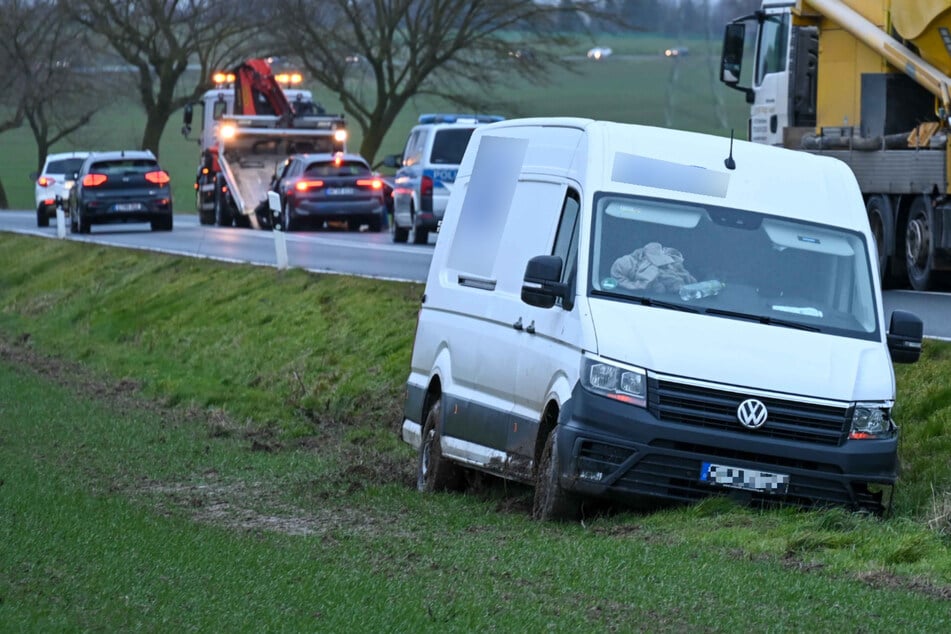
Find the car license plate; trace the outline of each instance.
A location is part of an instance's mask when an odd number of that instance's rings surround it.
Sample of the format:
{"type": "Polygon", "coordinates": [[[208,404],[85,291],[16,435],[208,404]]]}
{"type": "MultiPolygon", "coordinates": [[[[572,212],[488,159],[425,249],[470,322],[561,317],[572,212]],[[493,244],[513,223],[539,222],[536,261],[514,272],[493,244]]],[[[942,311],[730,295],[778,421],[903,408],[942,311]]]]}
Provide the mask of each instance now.
{"type": "Polygon", "coordinates": [[[355,193],[355,189],[351,187],[338,187],[336,188],[328,188],[325,190],[327,195],[330,196],[353,195],[355,193]]]}
{"type": "Polygon", "coordinates": [[[764,472],[742,468],[704,462],[701,467],[700,474],[700,481],[713,485],[731,488],[764,492],[778,494],[783,494],[787,492],[789,481],[789,475],[764,472]]]}
{"type": "Polygon", "coordinates": [[[124,212],[139,211],[143,208],[141,203],[119,203],[114,205],[114,211],[120,212],[124,212]]]}

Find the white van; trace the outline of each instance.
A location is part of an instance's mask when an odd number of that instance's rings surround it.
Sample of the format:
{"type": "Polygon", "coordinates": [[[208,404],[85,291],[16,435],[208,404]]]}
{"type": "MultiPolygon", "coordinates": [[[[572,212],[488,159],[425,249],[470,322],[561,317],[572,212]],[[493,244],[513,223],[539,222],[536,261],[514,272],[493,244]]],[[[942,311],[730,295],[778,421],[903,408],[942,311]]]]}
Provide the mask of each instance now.
{"type": "Polygon", "coordinates": [[[892,362],[915,362],[921,350],[922,324],[916,316],[896,310],[886,331],[872,236],[855,178],[844,163],[817,156],[694,133],[572,118],[511,120],[478,128],[469,142],[436,246],[420,310],[404,409],[402,439],[419,449],[418,487],[430,490],[460,486],[467,467],[536,485],[533,515],[540,519],[572,517],[586,495],[631,500],[647,496],[690,502],[712,494],[731,494],[745,501],[807,506],[835,504],[881,512],[888,504],[897,469],[897,427],[890,415],[896,394],[892,362]]]}

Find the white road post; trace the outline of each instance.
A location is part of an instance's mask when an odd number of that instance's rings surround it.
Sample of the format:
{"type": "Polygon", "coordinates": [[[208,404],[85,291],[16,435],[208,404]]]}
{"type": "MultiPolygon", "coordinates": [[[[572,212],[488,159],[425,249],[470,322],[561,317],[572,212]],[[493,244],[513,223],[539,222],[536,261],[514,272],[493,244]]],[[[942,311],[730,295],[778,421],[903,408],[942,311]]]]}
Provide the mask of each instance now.
{"type": "MultiPolygon", "coordinates": [[[[276,228],[272,231],[274,237],[277,269],[282,270],[289,267],[286,237],[284,227],[276,228]]],[[[269,209],[273,210],[280,210],[280,196],[277,192],[271,191],[268,194],[269,209]]],[[[276,215],[272,212],[272,216],[276,215]]]]}
{"type": "Polygon", "coordinates": [[[55,211],[57,227],[57,234],[58,238],[65,238],[66,234],[65,221],[65,214],[63,209],[61,200],[57,200],[56,203],[56,211],[55,211]]]}

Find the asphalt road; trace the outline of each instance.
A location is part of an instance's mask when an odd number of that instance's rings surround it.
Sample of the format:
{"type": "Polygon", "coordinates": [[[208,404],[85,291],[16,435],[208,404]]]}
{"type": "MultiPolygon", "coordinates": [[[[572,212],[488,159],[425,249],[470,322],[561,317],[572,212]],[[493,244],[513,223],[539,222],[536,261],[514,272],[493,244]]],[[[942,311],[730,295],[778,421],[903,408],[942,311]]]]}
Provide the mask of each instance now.
{"type": "MultiPolygon", "coordinates": [[[[430,235],[430,245],[394,244],[389,233],[352,233],[344,231],[327,230],[286,234],[289,265],[315,272],[344,274],[400,281],[425,282],[436,236],[430,235]]],[[[199,225],[195,214],[175,215],[175,226],[172,232],[150,232],[147,224],[93,225],[91,234],[80,236],[66,233],[67,239],[234,262],[245,262],[259,265],[277,266],[273,232],[218,228],[199,225]]],[[[909,291],[890,290],[883,293],[886,321],[893,310],[909,310],[923,319],[925,336],[951,341],[951,293],[924,293],[909,291]]],[[[58,232],[53,220],[49,228],[37,228],[33,211],[0,211],[0,231],[4,231],[55,238],[58,232]]]]}
{"type": "MultiPolygon", "coordinates": [[[[435,236],[430,235],[430,245],[394,244],[389,232],[373,233],[355,232],[331,230],[285,233],[289,266],[317,272],[345,274],[392,280],[424,282],[428,272],[435,236]]],[[[190,256],[276,267],[277,259],[273,232],[202,226],[194,214],[176,214],[173,232],[151,232],[147,223],[93,225],[89,235],[76,235],[66,232],[66,239],[190,256]]],[[[0,211],[0,230],[54,238],[57,234],[56,221],[52,218],[50,228],[37,228],[34,211],[0,211]]]]}

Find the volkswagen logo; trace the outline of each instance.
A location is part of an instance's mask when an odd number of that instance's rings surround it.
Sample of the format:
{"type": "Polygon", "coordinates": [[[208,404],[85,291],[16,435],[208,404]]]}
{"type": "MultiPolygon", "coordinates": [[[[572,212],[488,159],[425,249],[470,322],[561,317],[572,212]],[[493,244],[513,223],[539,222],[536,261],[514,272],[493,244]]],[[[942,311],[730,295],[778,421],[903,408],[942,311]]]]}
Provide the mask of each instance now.
{"type": "Polygon", "coordinates": [[[737,419],[743,426],[749,429],[757,429],[763,426],[767,420],[768,414],[767,409],[764,403],[756,399],[747,399],[740,403],[737,409],[737,419]]]}

